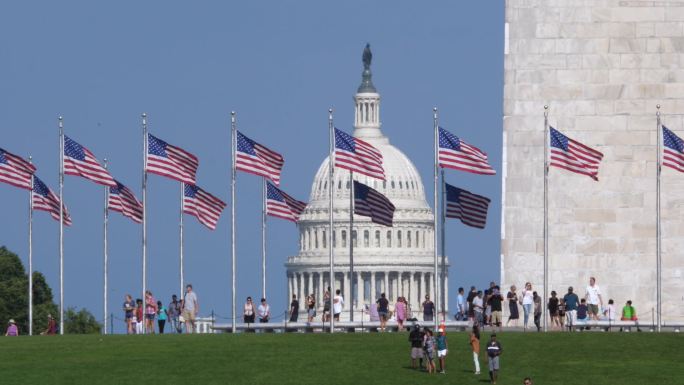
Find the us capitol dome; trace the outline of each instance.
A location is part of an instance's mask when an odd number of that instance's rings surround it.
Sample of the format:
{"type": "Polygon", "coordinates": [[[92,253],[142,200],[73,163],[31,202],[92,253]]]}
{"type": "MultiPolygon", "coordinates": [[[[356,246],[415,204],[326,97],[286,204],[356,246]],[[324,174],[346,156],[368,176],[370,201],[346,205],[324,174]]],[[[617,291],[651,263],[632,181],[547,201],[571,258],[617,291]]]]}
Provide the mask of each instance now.
{"type": "MultiPolygon", "coordinates": [[[[300,301],[300,309],[305,309],[305,297],[314,293],[318,310],[317,319],[321,314],[324,292],[330,284],[328,239],[329,221],[329,188],[334,188],[333,234],[335,289],[341,289],[345,302],[341,318],[348,321],[350,306],[354,306],[355,320],[361,320],[361,311],[368,305],[375,302],[383,291],[392,304],[401,296],[407,299],[415,317],[419,315],[421,301],[427,293],[434,300],[432,282],[434,270],[434,215],[426,200],[422,180],[414,165],[404,153],[392,145],[381,129],[380,116],[380,96],[372,82],[370,68],[370,52],[368,48],[364,54],[364,69],[361,83],[354,97],[355,115],[353,136],[370,143],[382,153],[386,181],[379,180],[354,173],[353,179],[372,187],[390,199],[396,208],[392,228],[372,223],[369,217],[355,215],[353,219],[353,231],[349,234],[350,171],[336,167],[332,187],[328,183],[329,158],[324,159],[313,180],[309,202],[299,219],[299,254],[289,257],[285,265],[288,279],[288,299],[295,293],[300,301]],[[354,277],[350,277],[349,242],[353,242],[354,277]],[[350,297],[353,281],[355,298],[350,297]]],[[[448,281],[445,277],[445,293],[448,293],[448,281]]]]}

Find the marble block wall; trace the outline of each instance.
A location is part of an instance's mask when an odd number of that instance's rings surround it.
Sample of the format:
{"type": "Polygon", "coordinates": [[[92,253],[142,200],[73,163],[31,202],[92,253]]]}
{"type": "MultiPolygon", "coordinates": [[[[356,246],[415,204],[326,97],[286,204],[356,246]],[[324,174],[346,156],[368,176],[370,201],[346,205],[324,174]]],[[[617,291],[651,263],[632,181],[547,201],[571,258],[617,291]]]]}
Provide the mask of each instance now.
{"type": "MultiPolygon", "coordinates": [[[[563,295],[570,285],[583,297],[590,276],[595,276],[603,292],[604,301],[613,298],[620,309],[628,298],[633,301],[641,320],[651,322],[651,310],[656,308],[656,166],[657,152],[656,105],[661,104],[662,123],[684,138],[684,1],[578,0],[506,0],[503,142],[503,168],[501,281],[505,291],[511,283],[520,287],[529,280],[541,295],[543,288],[543,183],[544,105],[549,105],[549,124],[567,135],[604,153],[597,183],[588,177],[556,168],[549,171],[549,287],[563,295]]],[[[684,322],[684,217],[684,174],[665,167],[662,173],[662,262],[663,322],[684,322]]]]}

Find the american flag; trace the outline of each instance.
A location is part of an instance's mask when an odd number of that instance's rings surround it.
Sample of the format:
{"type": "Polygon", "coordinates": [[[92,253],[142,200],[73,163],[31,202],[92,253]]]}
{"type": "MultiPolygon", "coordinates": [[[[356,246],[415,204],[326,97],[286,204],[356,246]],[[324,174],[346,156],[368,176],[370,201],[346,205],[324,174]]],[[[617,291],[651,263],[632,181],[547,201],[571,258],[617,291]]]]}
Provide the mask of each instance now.
{"type": "Polygon", "coordinates": [[[148,172],[174,179],[184,183],[194,185],[196,182],[196,173],[199,163],[196,156],[178,147],[169,144],[162,140],[157,138],[148,133],[147,157],[146,166],[148,172]]]}
{"type": "Polygon", "coordinates": [[[184,213],[195,216],[202,224],[213,230],[216,228],[216,225],[222,211],[227,206],[224,202],[205,191],[199,187],[194,185],[185,184],[184,189],[184,194],[183,209],[184,213]]]}
{"type": "Polygon", "coordinates": [[[279,154],[255,142],[237,131],[236,169],[268,178],[273,181],[276,185],[279,185],[281,172],[284,162],[284,158],[279,154]]]}
{"type": "Polygon", "coordinates": [[[109,187],[109,193],[108,206],[109,210],[118,212],[137,223],[142,223],[143,215],[143,207],[141,202],[137,199],[132,191],[124,185],[117,181],[116,180],[117,187],[109,187]]]}
{"type": "Polygon", "coordinates": [[[383,157],[380,151],[370,144],[362,140],[356,138],[336,128],[334,129],[335,139],[335,162],[334,166],[345,169],[378,179],[385,180],[383,165],[383,157]]]}
{"type": "Polygon", "coordinates": [[[469,226],[483,229],[485,226],[490,199],[450,185],[445,183],[446,191],[446,217],[460,219],[463,224],[469,226]]]}
{"type": "Polygon", "coordinates": [[[36,167],[22,158],[6,151],[0,147],[0,181],[24,189],[31,190],[31,177],[36,170],[36,167]]]}
{"type": "Polygon", "coordinates": [[[670,130],[664,126],[662,126],[663,134],[663,152],[662,157],[664,166],[670,167],[680,172],[684,172],[684,141],[670,130]]]}
{"type": "Polygon", "coordinates": [[[443,128],[439,127],[438,161],[440,166],[444,168],[449,168],[472,173],[487,175],[495,175],[496,171],[491,166],[488,162],[487,154],[476,147],[468,144],[459,138],[443,128]]]}
{"type": "Polygon", "coordinates": [[[597,181],[598,181],[598,168],[603,156],[601,152],[595,150],[564,135],[552,127],[550,127],[550,165],[588,176],[597,181]]]}
{"type": "Polygon", "coordinates": [[[272,183],[267,183],[267,214],[276,217],[294,222],[298,221],[300,215],[306,206],[306,203],[296,200],[276,187],[272,183]]]}
{"type": "MultiPolygon", "coordinates": [[[[60,217],[59,201],[59,197],[42,182],[35,174],[33,177],[32,202],[33,208],[36,210],[47,211],[55,220],[59,221],[60,217]]],[[[63,205],[63,223],[68,226],[72,224],[70,216],[67,211],[66,206],[63,205]]]]}
{"type": "Polygon", "coordinates": [[[101,166],[93,154],[86,148],[82,146],[67,136],[64,136],[64,171],[66,175],[80,176],[102,185],[109,186],[116,186],[116,183],[108,171],[101,166]]]}
{"type": "Polygon", "coordinates": [[[354,181],[354,214],[371,217],[371,222],[392,227],[393,215],[396,207],[391,203],[389,199],[377,191],[357,181],[354,181]]]}

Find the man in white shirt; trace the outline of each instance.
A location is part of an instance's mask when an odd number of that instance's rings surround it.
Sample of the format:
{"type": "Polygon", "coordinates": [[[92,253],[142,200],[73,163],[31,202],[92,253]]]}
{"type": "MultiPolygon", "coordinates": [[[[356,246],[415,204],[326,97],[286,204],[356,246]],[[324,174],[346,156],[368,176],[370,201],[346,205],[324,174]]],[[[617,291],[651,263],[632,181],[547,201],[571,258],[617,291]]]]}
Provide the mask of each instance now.
{"type": "Polygon", "coordinates": [[[480,327],[483,326],[483,313],[484,309],[483,304],[483,295],[482,291],[478,291],[476,297],[474,298],[472,303],[474,312],[474,323],[477,323],[480,327]]]}
{"type": "Polygon", "coordinates": [[[190,333],[194,332],[196,317],[199,311],[199,305],[196,293],[193,290],[192,285],[188,284],[186,287],[186,294],[183,303],[183,310],[182,314],[186,325],[186,333],[190,333]]]}
{"type": "Polygon", "coordinates": [[[595,277],[590,277],[589,286],[587,286],[586,291],[585,299],[587,300],[588,312],[591,318],[595,320],[599,320],[599,310],[603,305],[601,293],[599,286],[596,283],[595,277]]]}
{"type": "Polygon", "coordinates": [[[268,323],[271,315],[270,310],[270,305],[268,305],[265,298],[261,298],[261,304],[258,306],[257,311],[260,323],[268,323]]]}
{"type": "Polygon", "coordinates": [[[335,321],[339,321],[340,315],[342,311],[344,304],[344,299],[342,295],[341,296],[341,291],[338,289],[334,298],[333,299],[333,311],[334,319],[335,321]]]}

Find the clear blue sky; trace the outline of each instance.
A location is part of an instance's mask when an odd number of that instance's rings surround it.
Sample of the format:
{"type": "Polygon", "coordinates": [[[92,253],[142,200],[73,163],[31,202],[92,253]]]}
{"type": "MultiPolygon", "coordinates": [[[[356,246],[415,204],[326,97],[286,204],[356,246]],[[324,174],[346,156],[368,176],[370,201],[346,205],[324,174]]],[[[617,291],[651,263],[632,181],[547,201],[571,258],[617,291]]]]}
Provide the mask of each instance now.
{"type": "MultiPolygon", "coordinates": [[[[156,2],[39,1],[6,3],[0,16],[0,107],[1,147],[23,156],[33,155],[39,176],[53,189],[58,189],[58,115],[64,115],[66,133],[102,158],[109,158],[112,175],[141,195],[141,112],[148,112],[150,132],[199,156],[198,184],[229,203],[230,110],[238,111],[238,129],[286,156],[282,187],[295,197],[307,201],[314,174],[327,152],[327,108],[334,106],[336,126],[351,132],[353,121],[353,97],[362,75],[361,53],[366,42],[372,43],[374,82],[383,99],[381,117],[385,134],[416,164],[431,198],[432,136],[432,106],[439,106],[441,125],[488,152],[499,174],[492,178],[448,171],[448,182],[492,198],[487,229],[482,232],[449,220],[447,227],[447,252],[451,261],[450,281],[452,305],[458,285],[483,284],[499,278],[502,126],[504,6],[501,1],[373,2],[362,1],[156,2]]],[[[102,310],[102,187],[81,178],[66,176],[65,199],[75,224],[65,231],[65,305],[87,308],[101,319],[102,310]]],[[[187,281],[194,283],[204,314],[230,315],[230,216],[227,210],[213,233],[186,215],[185,248],[187,281]]],[[[165,302],[178,290],[178,183],[151,174],[148,187],[148,283],[153,292],[165,302]]],[[[241,173],[237,190],[238,254],[238,301],[260,293],[260,179],[241,173]]],[[[140,226],[114,213],[110,217],[110,309],[119,317],[124,293],[140,293],[141,275],[140,226]]],[[[286,287],[284,261],[298,251],[296,226],[273,218],[268,223],[268,274],[274,312],[286,308],[282,292],[286,287]]],[[[17,252],[27,264],[28,193],[3,183],[0,187],[3,217],[0,243],[17,252]]],[[[46,276],[58,300],[58,224],[45,213],[34,214],[34,266],[46,276]]]]}

